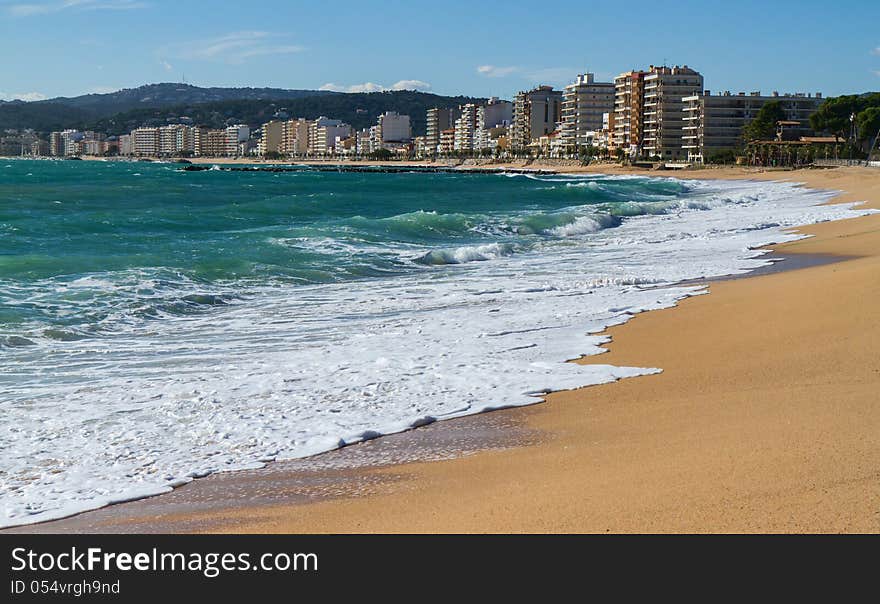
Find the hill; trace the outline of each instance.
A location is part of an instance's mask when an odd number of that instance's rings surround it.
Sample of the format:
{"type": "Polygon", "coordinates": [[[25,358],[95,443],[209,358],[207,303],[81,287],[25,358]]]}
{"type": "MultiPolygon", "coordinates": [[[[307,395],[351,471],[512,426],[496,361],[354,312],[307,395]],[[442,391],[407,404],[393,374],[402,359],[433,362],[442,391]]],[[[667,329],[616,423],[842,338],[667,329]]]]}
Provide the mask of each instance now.
{"type": "Polygon", "coordinates": [[[254,127],[278,115],[313,119],[322,115],[340,119],[360,128],[374,124],[377,115],[385,111],[395,111],[412,116],[414,134],[424,134],[425,112],[430,107],[451,107],[463,103],[484,100],[467,97],[449,97],[414,91],[395,91],[368,93],[338,93],[326,91],[292,90],[265,88],[199,88],[188,84],[155,84],[104,94],[92,94],[69,98],[61,97],[44,101],[0,103],[0,129],[15,129],[32,128],[41,132],[69,128],[92,129],[113,134],[121,134],[141,125],[158,125],[177,122],[183,117],[190,118],[193,123],[218,128],[230,123],[246,123],[254,127]]]}

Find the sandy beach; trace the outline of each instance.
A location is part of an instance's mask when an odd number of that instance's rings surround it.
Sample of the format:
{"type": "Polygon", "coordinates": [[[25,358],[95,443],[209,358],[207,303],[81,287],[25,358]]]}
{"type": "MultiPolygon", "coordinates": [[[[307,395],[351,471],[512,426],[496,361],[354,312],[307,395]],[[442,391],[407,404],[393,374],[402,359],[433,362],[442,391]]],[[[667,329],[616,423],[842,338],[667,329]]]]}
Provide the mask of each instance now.
{"type": "MultiPolygon", "coordinates": [[[[197,511],[173,504],[151,510],[145,502],[126,504],[155,530],[209,532],[481,532],[880,532],[880,324],[876,317],[880,296],[880,214],[803,228],[811,238],[773,247],[781,256],[832,257],[837,261],[751,277],[709,283],[710,295],[686,299],[674,308],[641,314],[623,326],[610,328],[610,352],[579,362],[664,368],[661,374],[549,395],[547,403],[488,414],[530,436],[519,442],[477,451],[467,450],[438,461],[397,461],[377,467],[359,466],[354,471],[365,488],[330,490],[331,495],[278,504],[265,497],[250,506],[248,495],[272,489],[252,472],[227,473],[214,497],[237,493],[237,505],[197,511]]],[[[795,181],[812,188],[841,190],[834,202],[863,201],[880,210],[880,170],[863,168],[781,171],[723,168],[649,174],[682,178],[739,178],[795,181]]],[[[99,511],[42,526],[42,530],[101,530],[99,511]]],[[[529,168],[633,174],[638,172],[606,165],[566,168],[529,164],[529,168]]],[[[168,497],[185,498],[194,484],[146,501],[159,502],[168,497]]],[[[112,518],[115,528],[125,527],[127,512],[112,518]]]]}

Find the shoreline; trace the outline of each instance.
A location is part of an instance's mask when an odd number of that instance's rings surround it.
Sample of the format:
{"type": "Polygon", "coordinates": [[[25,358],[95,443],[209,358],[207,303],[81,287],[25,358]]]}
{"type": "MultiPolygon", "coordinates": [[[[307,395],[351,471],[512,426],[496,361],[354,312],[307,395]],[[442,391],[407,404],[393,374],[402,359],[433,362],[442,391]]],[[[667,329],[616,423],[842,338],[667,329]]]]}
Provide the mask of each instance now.
{"type": "MultiPolygon", "coordinates": [[[[272,504],[265,504],[252,509],[239,507],[234,514],[227,509],[209,511],[192,514],[186,519],[190,524],[186,530],[231,530],[260,531],[264,530],[285,532],[289,530],[324,531],[352,530],[358,532],[362,530],[375,530],[406,531],[410,530],[447,531],[446,525],[437,525],[432,528],[422,528],[423,525],[413,524],[367,524],[345,525],[350,528],[341,528],[337,523],[315,524],[302,525],[298,514],[308,515],[320,519],[329,517],[324,515],[326,510],[354,508],[358,510],[368,508],[374,511],[377,500],[387,504],[387,498],[397,497],[396,502],[408,499],[407,490],[400,491],[401,484],[407,484],[435,476],[439,466],[447,467],[458,466],[459,469],[446,471],[455,474],[460,473],[461,468],[473,464],[475,459],[495,459],[500,455],[522,456],[534,451],[536,456],[541,456],[540,449],[555,446],[540,439],[542,443],[534,444],[515,443],[511,446],[505,446],[473,455],[473,450],[464,455],[455,456],[451,461],[442,461],[428,464],[428,460],[412,460],[394,461],[390,464],[377,466],[373,465],[359,466],[359,471],[368,468],[365,473],[371,476],[378,476],[379,487],[365,497],[354,499],[350,495],[364,494],[355,492],[326,498],[320,498],[304,503],[297,503],[291,508],[289,504],[280,507],[272,504]],[[405,476],[394,480],[388,479],[388,474],[405,476]],[[252,521],[256,519],[263,519],[256,523],[252,521]],[[403,528],[393,528],[398,525],[403,528]],[[308,514],[304,513],[308,507],[308,514]]],[[[601,390],[607,391],[632,382],[642,382],[652,381],[654,377],[643,377],[638,380],[628,380],[605,386],[595,386],[573,391],[555,393],[549,396],[546,404],[476,415],[440,423],[448,425],[452,421],[470,422],[475,418],[500,414],[515,418],[515,422],[521,422],[529,431],[536,430],[540,433],[549,435],[549,441],[559,441],[558,427],[549,430],[534,421],[535,417],[543,414],[542,410],[556,406],[557,399],[564,401],[570,397],[582,397],[593,399],[592,395],[601,390]]],[[[678,307],[639,316],[627,325],[609,329],[609,333],[621,332],[625,336],[632,323],[652,322],[651,317],[673,313],[683,314],[687,308],[695,305],[693,297],[679,302],[678,307]]],[[[743,283],[755,280],[773,280],[784,274],[832,270],[828,268],[838,265],[819,262],[807,267],[796,267],[800,270],[786,271],[783,265],[781,269],[773,270],[766,276],[742,275],[750,278],[736,280],[743,283]]],[[[640,361],[634,363],[630,361],[606,361],[608,354],[614,355],[618,346],[618,340],[616,336],[611,344],[612,352],[602,355],[599,361],[619,365],[661,366],[666,371],[666,365],[657,361],[640,361]]],[[[27,525],[16,528],[23,532],[28,532],[28,528],[44,527],[49,529],[64,530],[64,523],[70,523],[91,514],[98,514],[99,510],[95,512],[89,512],[64,520],[54,521],[40,525],[27,525]]],[[[830,252],[821,249],[812,253],[817,256],[856,256],[858,260],[846,259],[840,261],[844,264],[857,263],[865,259],[865,254],[851,253],[856,250],[846,250],[842,253],[830,252]]],[[[506,528],[494,529],[491,524],[483,525],[477,524],[463,530],[475,531],[512,530],[533,530],[525,526],[511,525],[506,528]]],[[[876,215],[867,217],[841,221],[834,223],[826,223],[811,227],[807,227],[798,230],[807,232],[830,225],[839,225],[861,220],[875,219],[876,215]]],[[[119,511],[124,506],[136,506],[141,502],[153,501],[169,497],[170,494],[126,504],[121,504],[102,509],[119,511]]],[[[816,239],[808,239],[773,247],[777,249],[785,249],[785,254],[797,254],[797,251],[788,248],[795,248],[805,241],[810,242],[816,239]]],[[[714,174],[710,177],[707,170],[698,170],[689,177],[711,179],[722,171],[713,169],[714,174]]],[[[646,171],[646,175],[683,177],[681,172],[664,172],[646,171]]],[[[713,295],[716,286],[726,288],[730,285],[723,282],[712,282],[713,295]]],[[[737,171],[725,176],[728,178],[743,178],[742,172],[737,171]]],[[[237,474],[242,475],[248,471],[234,473],[225,473],[225,477],[233,477],[237,474]]],[[[174,490],[174,493],[183,493],[190,485],[174,490]]],[[[461,489],[468,490],[467,485],[459,486],[458,495],[462,494],[461,489]]],[[[171,514],[168,520],[180,520],[179,516],[171,514]]],[[[872,197],[873,207],[878,207],[877,197],[872,197]]],[[[588,363],[596,357],[588,357],[580,362],[588,363]]],[[[201,484],[210,479],[203,479],[190,484],[201,484]]],[[[393,437],[387,436],[376,442],[383,442],[393,437]]],[[[651,359],[650,350],[646,350],[647,354],[645,358],[651,359]]],[[[122,526],[127,526],[124,520],[117,517],[117,521],[122,521],[122,526]]],[[[714,295],[698,297],[710,299],[710,303],[714,295]]],[[[402,434],[412,434],[425,429],[421,429],[402,434]]],[[[348,512],[340,512],[348,520],[348,512]]],[[[479,485],[473,484],[472,489],[480,489],[479,485]]],[[[773,172],[768,176],[777,176],[779,172],[773,172]]],[[[629,170],[625,173],[633,174],[638,172],[629,170]]],[[[847,199],[835,199],[835,201],[847,201],[847,199]]],[[[345,451],[355,447],[348,447],[340,451],[345,451]]],[[[250,488],[259,488],[251,483],[250,488]]],[[[335,451],[324,455],[335,455],[335,451]]],[[[428,486],[433,486],[435,482],[429,482],[428,486]]],[[[379,514],[386,519],[387,514],[379,514]]],[[[459,527],[450,530],[462,530],[459,527]]],[[[338,515],[331,516],[338,520],[338,515]]],[[[857,169],[846,169],[850,172],[857,169]]],[[[367,522],[362,516],[361,521],[367,522]]],[[[796,178],[798,182],[804,179],[796,178]]],[[[468,496],[473,493],[463,493],[468,496]]],[[[627,350],[623,354],[633,351],[627,350]]],[[[229,482],[235,483],[235,479],[229,482]]]]}

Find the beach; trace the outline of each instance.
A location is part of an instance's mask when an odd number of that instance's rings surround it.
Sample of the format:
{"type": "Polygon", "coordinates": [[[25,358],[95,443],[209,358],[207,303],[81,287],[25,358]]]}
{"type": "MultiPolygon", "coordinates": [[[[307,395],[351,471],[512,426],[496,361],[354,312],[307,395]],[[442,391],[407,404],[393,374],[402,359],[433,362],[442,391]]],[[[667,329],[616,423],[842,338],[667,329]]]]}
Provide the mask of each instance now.
{"type": "MultiPolygon", "coordinates": [[[[823,258],[827,261],[800,263],[813,266],[709,283],[710,295],[683,299],[676,307],[642,314],[608,331],[610,352],[582,359],[580,363],[663,368],[663,373],[548,395],[547,403],[454,420],[463,424],[490,416],[528,436],[482,450],[478,431],[438,460],[392,458],[391,462],[323,474],[323,496],[279,504],[256,494],[270,491],[279,474],[264,477],[249,470],[223,474],[212,506],[187,506],[187,496],[216,477],[193,482],[173,493],[84,514],[75,518],[29,528],[39,530],[124,530],[128,523],[132,530],[222,532],[873,532],[880,530],[880,414],[876,395],[880,381],[880,340],[875,316],[879,290],[880,217],[873,215],[801,228],[814,237],[772,247],[783,257],[823,258]],[[223,492],[236,493],[234,505],[222,505],[223,492]],[[355,488],[338,486],[356,477],[355,488]],[[174,504],[162,506],[162,500],[174,497],[174,504]]],[[[869,207],[880,208],[880,171],[857,168],[764,173],[736,168],[674,173],[674,177],[792,180],[808,187],[843,191],[835,201],[869,201],[869,207]]],[[[319,456],[325,458],[383,444],[389,437],[319,456]]]]}
{"type": "MultiPolygon", "coordinates": [[[[407,478],[390,484],[387,492],[363,498],[349,498],[300,507],[241,511],[237,532],[880,532],[880,410],[877,394],[880,383],[880,326],[875,318],[880,297],[880,216],[871,216],[803,228],[812,238],[776,247],[781,254],[826,254],[849,257],[838,263],[711,285],[711,295],[684,300],[679,307],[640,315],[624,326],[608,330],[613,339],[608,355],[584,361],[664,368],[664,373],[549,396],[546,404],[506,412],[522,416],[526,424],[551,436],[538,445],[441,462],[394,468],[407,478]]],[[[848,169],[797,173],[792,178],[811,187],[842,190],[839,201],[864,200],[880,208],[880,172],[848,169]]]]}

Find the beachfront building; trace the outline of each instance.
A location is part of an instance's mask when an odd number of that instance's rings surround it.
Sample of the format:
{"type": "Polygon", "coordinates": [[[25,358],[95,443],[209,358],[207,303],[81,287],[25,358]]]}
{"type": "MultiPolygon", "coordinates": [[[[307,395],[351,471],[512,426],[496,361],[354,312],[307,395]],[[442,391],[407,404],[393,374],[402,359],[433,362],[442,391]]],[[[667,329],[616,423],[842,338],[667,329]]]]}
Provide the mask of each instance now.
{"type": "Polygon", "coordinates": [[[243,154],[242,144],[250,140],[250,130],[249,125],[241,124],[229,126],[225,129],[226,135],[225,155],[231,157],[236,157],[243,154]]]}
{"type": "Polygon", "coordinates": [[[133,155],[140,157],[153,157],[158,156],[160,147],[160,130],[156,127],[143,127],[135,129],[131,132],[131,136],[133,155]]]}
{"type": "Polygon", "coordinates": [[[374,147],[375,141],[375,132],[373,128],[363,128],[355,133],[356,141],[356,151],[359,156],[366,156],[376,150],[374,147]]]}
{"type": "Polygon", "coordinates": [[[714,95],[708,89],[705,93],[684,97],[683,153],[688,161],[702,163],[719,154],[742,148],[743,144],[742,135],[744,127],[754,119],[760,109],[770,102],[779,102],[788,126],[787,136],[797,139],[814,134],[808,120],[810,116],[817,111],[824,99],[821,93],[811,94],[807,93],[781,94],[774,92],[770,96],[761,95],[760,91],[732,94],[728,91],[714,95]]]}
{"type": "Polygon", "coordinates": [[[564,155],[575,155],[580,147],[592,145],[597,131],[601,131],[603,123],[603,115],[613,111],[615,96],[615,83],[595,82],[594,73],[578,74],[576,81],[564,88],[561,112],[560,142],[564,155]]]}
{"type": "Polygon", "coordinates": [[[666,160],[678,160],[687,158],[683,149],[684,105],[684,98],[703,92],[703,75],[685,65],[672,67],[662,66],[652,66],[644,76],[643,127],[643,152],[646,156],[666,160]]]}
{"type": "Polygon", "coordinates": [[[354,156],[357,151],[357,139],[355,135],[344,138],[338,137],[335,143],[334,148],[335,154],[341,156],[354,156]]]}
{"type": "Polygon", "coordinates": [[[439,151],[441,132],[454,127],[455,121],[458,117],[458,113],[457,109],[445,108],[432,108],[427,110],[426,115],[426,139],[425,143],[426,151],[431,157],[439,151]]]}
{"type": "Polygon", "coordinates": [[[132,138],[130,134],[123,134],[118,137],[118,152],[120,156],[129,156],[133,155],[132,138]]]}
{"type": "Polygon", "coordinates": [[[473,150],[497,150],[499,138],[507,135],[507,130],[513,118],[513,104],[509,101],[504,101],[492,96],[485,104],[477,106],[475,129],[473,143],[473,150]]]}
{"type": "Polygon", "coordinates": [[[49,134],[48,140],[50,156],[58,157],[63,155],[64,143],[62,136],[62,132],[58,131],[54,131],[49,134]]]}
{"type": "Polygon", "coordinates": [[[513,118],[510,130],[510,145],[513,150],[527,150],[533,141],[554,132],[561,115],[562,92],[555,90],[550,86],[539,86],[531,90],[518,92],[513,103],[513,118]]]}
{"type": "Polygon", "coordinates": [[[283,145],[283,140],[284,122],[280,120],[273,120],[263,124],[261,128],[261,135],[258,146],[258,154],[265,157],[268,153],[277,154],[283,154],[284,150],[283,145]]]}
{"type": "Polygon", "coordinates": [[[310,120],[302,119],[284,121],[282,128],[282,143],[281,150],[282,154],[292,156],[303,156],[307,154],[309,149],[309,135],[311,124],[310,120]]]}
{"type": "Polygon", "coordinates": [[[455,151],[468,152],[473,150],[474,136],[476,130],[477,108],[475,104],[467,104],[460,107],[460,115],[456,120],[454,126],[454,138],[453,147],[455,151]]]}
{"type": "Polygon", "coordinates": [[[351,126],[337,119],[332,119],[322,116],[310,123],[308,153],[311,155],[325,155],[333,153],[335,144],[337,138],[347,138],[352,135],[352,130],[351,126]]]}
{"type": "Polygon", "coordinates": [[[170,125],[159,127],[159,146],[158,155],[165,157],[188,155],[194,154],[195,150],[195,129],[191,126],[180,124],[174,124],[170,125]]]}
{"type": "Polygon", "coordinates": [[[439,154],[444,155],[449,155],[454,151],[455,135],[455,128],[448,128],[440,132],[440,141],[438,147],[439,154]]]}
{"type": "Polygon", "coordinates": [[[387,143],[394,143],[409,142],[412,137],[412,133],[409,115],[401,115],[396,112],[388,111],[378,117],[377,126],[377,135],[380,145],[387,143]]]}
{"type": "Polygon", "coordinates": [[[218,157],[223,156],[226,152],[226,146],[227,134],[225,129],[213,129],[205,127],[196,127],[194,130],[194,153],[196,156],[213,157],[218,157]]]}
{"type": "Polygon", "coordinates": [[[614,82],[615,92],[612,124],[608,123],[611,130],[609,150],[612,154],[619,151],[630,157],[636,157],[640,155],[643,141],[642,121],[644,96],[644,71],[629,71],[616,77],[614,82]]]}
{"type": "Polygon", "coordinates": [[[426,136],[415,136],[412,141],[413,147],[413,153],[416,158],[424,158],[432,155],[429,150],[426,143],[427,139],[426,136]]]}

